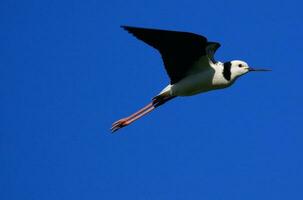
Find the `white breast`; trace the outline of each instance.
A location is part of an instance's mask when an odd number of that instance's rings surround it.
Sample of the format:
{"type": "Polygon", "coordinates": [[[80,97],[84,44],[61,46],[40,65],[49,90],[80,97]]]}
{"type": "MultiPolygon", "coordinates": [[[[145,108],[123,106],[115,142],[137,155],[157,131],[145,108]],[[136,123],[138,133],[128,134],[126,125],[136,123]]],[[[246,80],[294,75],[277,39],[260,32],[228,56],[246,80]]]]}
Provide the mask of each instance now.
{"type": "Polygon", "coordinates": [[[181,96],[187,96],[194,95],[199,93],[206,92],[211,90],[224,88],[230,85],[231,83],[225,79],[224,78],[222,72],[223,72],[223,68],[222,63],[221,63],[214,64],[210,62],[208,67],[202,66],[197,63],[197,65],[193,70],[194,73],[191,73],[183,79],[177,83],[171,86],[171,93],[172,95],[181,96]],[[200,70],[197,69],[199,66],[200,70]]]}

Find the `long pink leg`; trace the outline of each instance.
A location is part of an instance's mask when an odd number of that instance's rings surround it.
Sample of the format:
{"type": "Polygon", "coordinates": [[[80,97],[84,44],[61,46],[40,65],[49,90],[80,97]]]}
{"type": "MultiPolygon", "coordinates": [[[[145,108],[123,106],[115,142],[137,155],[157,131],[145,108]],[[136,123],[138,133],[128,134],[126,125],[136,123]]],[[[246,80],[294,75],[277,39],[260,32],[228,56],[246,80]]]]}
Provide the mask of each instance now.
{"type": "Polygon", "coordinates": [[[133,122],[145,115],[149,113],[156,108],[154,107],[152,107],[146,110],[140,114],[134,117],[129,119],[126,121],[127,125],[128,125],[133,122]]]}
{"type": "Polygon", "coordinates": [[[134,114],[126,118],[119,120],[112,125],[111,131],[114,132],[120,129],[121,128],[126,126],[130,124],[155,109],[155,108],[151,103],[151,106],[147,107],[144,108],[146,109],[142,109],[134,114]]]}
{"type": "Polygon", "coordinates": [[[116,125],[116,124],[120,123],[120,121],[124,120],[124,121],[132,118],[140,114],[154,105],[153,104],[152,102],[150,103],[138,111],[129,116],[125,118],[123,118],[113,123],[112,126],[116,125]]]}
{"type": "MultiPolygon", "coordinates": [[[[138,119],[152,111],[159,106],[176,97],[174,96],[167,96],[161,95],[163,96],[158,96],[152,99],[154,100],[143,108],[133,114],[128,117],[121,119],[113,123],[111,129],[112,133],[120,129],[121,128],[126,126],[132,123],[138,119]]],[[[167,93],[166,95],[168,95],[167,93]]]]}

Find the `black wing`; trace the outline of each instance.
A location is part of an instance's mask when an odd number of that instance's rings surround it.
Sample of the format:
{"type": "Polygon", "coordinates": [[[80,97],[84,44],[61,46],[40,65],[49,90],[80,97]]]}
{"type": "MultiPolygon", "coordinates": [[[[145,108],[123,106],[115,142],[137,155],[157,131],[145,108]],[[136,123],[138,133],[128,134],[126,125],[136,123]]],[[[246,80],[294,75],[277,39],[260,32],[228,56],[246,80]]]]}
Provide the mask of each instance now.
{"type": "Polygon", "coordinates": [[[170,78],[172,85],[185,77],[188,71],[197,60],[202,56],[208,55],[209,59],[210,59],[214,62],[213,56],[216,50],[220,47],[219,43],[212,42],[208,42],[206,38],[200,35],[192,33],[153,29],[132,27],[126,26],[121,26],[126,30],[133,35],[144,42],[158,50],[162,56],[163,61],[167,72],[170,78]]]}

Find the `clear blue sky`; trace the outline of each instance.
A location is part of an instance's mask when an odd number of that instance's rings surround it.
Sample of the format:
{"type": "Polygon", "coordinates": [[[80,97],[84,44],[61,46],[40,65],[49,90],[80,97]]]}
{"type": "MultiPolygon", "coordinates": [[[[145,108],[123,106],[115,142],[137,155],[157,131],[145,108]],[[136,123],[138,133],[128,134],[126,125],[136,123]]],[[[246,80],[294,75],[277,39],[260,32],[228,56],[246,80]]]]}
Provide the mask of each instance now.
{"type": "Polygon", "coordinates": [[[179,1],[175,0],[167,1],[116,1],[79,0],[71,1],[30,0],[26,1],[2,0],[0,4],[0,109],[0,200],[58,200],[62,199],[115,200],[129,199],[133,200],[204,199],[210,200],[227,199],[235,200],[276,199],[303,199],[303,133],[302,54],[303,50],[302,1],[296,0],[280,1],[275,0],[263,1],[179,1]],[[222,61],[241,59],[246,61],[252,66],[273,68],[271,73],[252,73],[241,78],[231,88],[187,98],[176,99],[151,114],[113,135],[108,131],[112,122],[133,112],[150,101],[169,81],[164,70],[160,56],[156,51],[131,36],[120,28],[120,24],[188,31],[206,35],[210,40],[220,42],[222,46],[215,57],[222,61]]]}

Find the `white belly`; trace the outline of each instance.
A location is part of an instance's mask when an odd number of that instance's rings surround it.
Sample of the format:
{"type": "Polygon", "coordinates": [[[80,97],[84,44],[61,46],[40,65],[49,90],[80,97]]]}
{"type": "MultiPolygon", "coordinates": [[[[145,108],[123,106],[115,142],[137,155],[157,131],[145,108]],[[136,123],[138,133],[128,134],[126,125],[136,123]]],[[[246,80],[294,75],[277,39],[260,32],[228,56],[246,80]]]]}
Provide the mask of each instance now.
{"type": "Polygon", "coordinates": [[[177,96],[189,96],[204,92],[206,92],[212,90],[224,88],[230,85],[227,81],[216,78],[219,76],[212,70],[208,70],[206,71],[188,76],[179,82],[171,86],[171,94],[177,96]]]}

